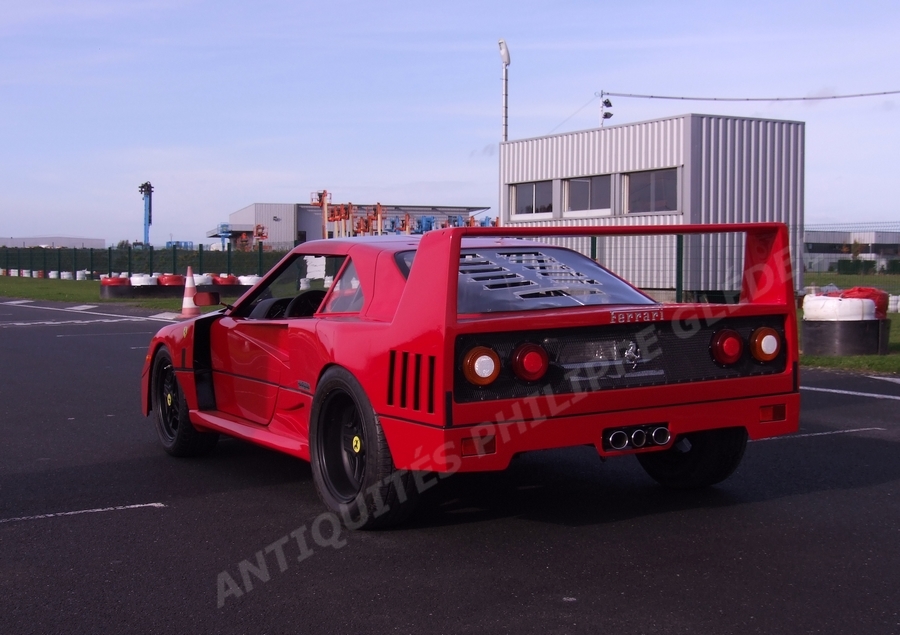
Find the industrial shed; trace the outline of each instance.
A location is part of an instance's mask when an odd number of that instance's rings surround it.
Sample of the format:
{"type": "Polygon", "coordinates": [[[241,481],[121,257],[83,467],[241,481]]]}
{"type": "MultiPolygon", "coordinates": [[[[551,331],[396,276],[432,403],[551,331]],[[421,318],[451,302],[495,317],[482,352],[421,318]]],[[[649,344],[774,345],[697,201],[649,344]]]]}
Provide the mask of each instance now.
{"type": "Polygon", "coordinates": [[[208,238],[217,238],[237,249],[255,248],[259,242],[274,250],[287,250],[304,241],[328,237],[368,234],[419,234],[434,228],[478,223],[489,224],[491,219],[486,217],[479,219],[474,216],[490,209],[488,207],[458,206],[355,204],[329,204],[329,214],[323,219],[323,209],[315,204],[293,204],[255,203],[230,214],[228,223],[223,223],[206,233],[208,238]],[[345,219],[337,221],[335,213],[345,219]]]}
{"type": "MultiPolygon", "coordinates": [[[[804,211],[804,146],[805,126],[803,122],[696,114],[687,114],[668,118],[500,143],[500,216],[502,225],[557,226],[683,224],[708,223],[785,222],[789,227],[796,288],[802,287],[802,234],[804,211]]],[[[676,289],[676,236],[596,240],[596,244],[570,238],[570,244],[644,289],[665,291],[676,289]]],[[[742,270],[743,242],[714,236],[684,237],[683,248],[683,289],[701,294],[734,290],[736,273],[742,270]]]]}

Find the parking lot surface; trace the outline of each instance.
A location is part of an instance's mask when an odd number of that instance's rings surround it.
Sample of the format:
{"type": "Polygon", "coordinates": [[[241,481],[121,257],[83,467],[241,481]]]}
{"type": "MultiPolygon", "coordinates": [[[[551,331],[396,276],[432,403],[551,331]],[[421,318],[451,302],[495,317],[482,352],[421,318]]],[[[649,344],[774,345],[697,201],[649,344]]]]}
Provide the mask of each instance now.
{"type": "Polygon", "coordinates": [[[165,320],[141,309],[0,300],[0,633],[98,632],[337,633],[900,633],[900,383],[888,379],[813,370],[803,370],[801,431],[796,435],[751,443],[739,470],[723,484],[700,492],[671,492],[658,487],[631,458],[601,461],[591,447],[524,454],[505,473],[459,474],[436,482],[409,525],[382,532],[350,532],[322,513],[306,462],[233,440],[223,440],[208,458],[174,460],[160,449],[151,422],[140,414],[139,376],[148,340],[165,320]]]}

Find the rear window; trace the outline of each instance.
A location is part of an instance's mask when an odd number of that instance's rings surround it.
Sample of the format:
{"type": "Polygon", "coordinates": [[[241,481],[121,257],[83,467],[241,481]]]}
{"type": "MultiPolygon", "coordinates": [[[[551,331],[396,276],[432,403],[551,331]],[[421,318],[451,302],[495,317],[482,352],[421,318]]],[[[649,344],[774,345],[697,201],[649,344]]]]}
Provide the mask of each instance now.
{"type": "Polygon", "coordinates": [[[616,304],[637,305],[657,304],[655,302],[582,254],[566,249],[540,245],[526,247],[475,249],[463,249],[460,255],[458,297],[458,313],[483,313],[509,311],[520,311],[616,304]]]}

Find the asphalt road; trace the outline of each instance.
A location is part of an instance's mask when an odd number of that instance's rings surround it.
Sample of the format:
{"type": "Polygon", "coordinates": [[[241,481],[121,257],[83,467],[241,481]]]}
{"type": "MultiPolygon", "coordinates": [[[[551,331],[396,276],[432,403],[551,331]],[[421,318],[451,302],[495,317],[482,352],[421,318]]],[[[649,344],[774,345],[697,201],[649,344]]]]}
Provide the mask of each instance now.
{"type": "Polygon", "coordinates": [[[233,440],[223,441],[209,458],[171,459],[159,448],[151,423],[139,413],[139,373],[150,336],[161,324],[139,310],[104,307],[75,310],[69,305],[46,303],[12,304],[0,298],[0,633],[710,633],[900,634],[900,384],[874,378],[805,370],[800,435],[752,443],[738,471],[723,484],[703,492],[673,493],[656,486],[631,458],[602,462],[589,447],[521,456],[506,473],[453,476],[429,490],[413,522],[399,530],[350,533],[322,514],[306,463],[233,440]]]}

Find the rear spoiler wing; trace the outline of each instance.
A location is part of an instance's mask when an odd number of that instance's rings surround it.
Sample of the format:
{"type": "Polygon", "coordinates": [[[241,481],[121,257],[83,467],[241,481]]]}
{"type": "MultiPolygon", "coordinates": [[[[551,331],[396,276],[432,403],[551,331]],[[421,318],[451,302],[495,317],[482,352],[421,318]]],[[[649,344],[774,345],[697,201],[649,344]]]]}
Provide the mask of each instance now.
{"type": "Polygon", "coordinates": [[[724,233],[746,233],[746,237],[740,302],[781,304],[792,303],[794,298],[793,280],[788,229],[784,223],[745,223],[741,224],[713,224],[565,227],[556,226],[524,227],[460,227],[430,232],[423,237],[423,247],[431,234],[448,232],[453,252],[458,257],[461,239],[465,237],[517,237],[521,238],[615,236],[678,235],[724,233]]]}

